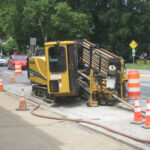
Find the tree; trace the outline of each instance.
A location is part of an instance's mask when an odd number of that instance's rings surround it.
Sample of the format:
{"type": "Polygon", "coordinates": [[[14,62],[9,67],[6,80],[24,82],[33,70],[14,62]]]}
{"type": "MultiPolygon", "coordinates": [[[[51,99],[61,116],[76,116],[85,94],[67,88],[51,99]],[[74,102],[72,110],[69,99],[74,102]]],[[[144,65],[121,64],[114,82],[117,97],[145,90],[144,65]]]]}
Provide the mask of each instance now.
{"type": "Polygon", "coordinates": [[[85,36],[88,30],[88,18],[86,14],[78,12],[74,12],[68,5],[66,2],[59,2],[55,7],[55,11],[56,13],[51,16],[52,26],[53,30],[53,39],[57,40],[58,39],[60,40],[73,39],[77,38],[79,36],[80,38],[85,36]]]}
{"type": "Polygon", "coordinates": [[[8,40],[5,46],[5,51],[8,52],[12,52],[12,50],[14,47],[15,49],[17,45],[15,40],[13,39],[9,39],[11,40],[8,40]]]}
{"type": "Polygon", "coordinates": [[[10,36],[16,40],[18,48],[20,49],[25,42],[23,41],[26,41],[26,36],[24,36],[23,23],[23,17],[24,19],[23,12],[23,8],[25,4],[26,0],[1,0],[0,17],[1,18],[0,25],[5,33],[5,34],[10,36]]]}
{"type": "Polygon", "coordinates": [[[75,12],[71,9],[66,2],[58,2],[58,3],[54,0],[41,0],[37,1],[33,0],[27,0],[27,2],[24,11],[25,16],[36,28],[38,24],[41,30],[42,36],[45,42],[48,40],[60,40],[71,39],[77,35],[77,34],[84,35],[85,31],[87,31],[88,27],[87,25],[88,25],[87,17],[85,14],[81,13],[75,12]]]}
{"type": "Polygon", "coordinates": [[[148,51],[149,47],[150,40],[149,36],[150,32],[150,22],[148,18],[149,18],[150,14],[150,2],[146,1],[136,0],[127,0],[129,1],[121,0],[94,0],[89,2],[92,4],[89,4],[91,12],[93,22],[93,26],[91,23],[92,29],[94,34],[92,35],[91,36],[92,41],[103,44],[106,48],[110,50],[114,53],[118,55],[122,56],[127,60],[129,60],[131,55],[131,48],[129,47],[129,43],[133,40],[138,41],[136,42],[140,45],[137,49],[137,54],[139,54],[144,51],[148,51]]]}
{"type": "Polygon", "coordinates": [[[110,50],[114,53],[118,55],[123,56],[126,60],[130,60],[131,53],[131,49],[128,44],[134,39],[139,45],[135,53],[139,55],[144,52],[150,54],[150,40],[149,36],[150,32],[150,2],[147,0],[94,0],[67,0],[64,2],[61,0],[0,0],[1,4],[0,13],[0,38],[6,35],[12,37],[16,40],[18,47],[24,49],[22,48],[29,44],[29,37],[36,37],[39,45],[43,45],[44,41],[59,40],[67,40],[74,39],[78,37],[86,38],[96,43],[100,43],[101,45],[105,45],[106,49],[110,50]]]}
{"type": "Polygon", "coordinates": [[[41,33],[42,36],[45,42],[47,41],[48,37],[47,33],[52,31],[50,31],[51,19],[51,15],[54,14],[54,7],[56,3],[55,0],[37,0],[39,1],[31,0],[27,0],[26,4],[24,8],[24,14],[26,19],[36,28],[40,27],[41,33]]]}

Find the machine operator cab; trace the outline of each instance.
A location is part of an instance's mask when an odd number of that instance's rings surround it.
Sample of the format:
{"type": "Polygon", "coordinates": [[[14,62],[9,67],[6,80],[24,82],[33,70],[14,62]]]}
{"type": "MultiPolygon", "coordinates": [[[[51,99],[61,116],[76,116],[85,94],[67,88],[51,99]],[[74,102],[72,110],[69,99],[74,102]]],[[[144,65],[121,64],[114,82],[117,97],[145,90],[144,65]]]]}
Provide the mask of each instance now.
{"type": "Polygon", "coordinates": [[[77,53],[76,42],[72,41],[61,41],[59,42],[51,42],[45,43],[45,50],[47,73],[47,82],[48,92],[49,94],[53,94],[56,96],[74,96],[78,94],[78,81],[77,83],[78,76],[77,72],[78,66],[78,57],[77,53]]]}

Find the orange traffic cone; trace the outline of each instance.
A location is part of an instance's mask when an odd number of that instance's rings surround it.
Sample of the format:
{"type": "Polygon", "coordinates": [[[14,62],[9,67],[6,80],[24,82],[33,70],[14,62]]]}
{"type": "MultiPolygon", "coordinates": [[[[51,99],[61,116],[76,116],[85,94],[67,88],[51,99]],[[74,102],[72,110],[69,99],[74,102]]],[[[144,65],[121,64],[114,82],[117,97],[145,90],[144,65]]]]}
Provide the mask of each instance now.
{"type": "Polygon", "coordinates": [[[146,112],[145,119],[145,123],[143,127],[149,129],[150,129],[150,100],[148,99],[147,98],[146,105],[146,112]]]}
{"type": "Polygon", "coordinates": [[[0,75],[0,90],[3,90],[3,86],[2,77],[0,75]]]}
{"type": "Polygon", "coordinates": [[[13,75],[13,71],[11,71],[11,82],[15,82],[15,80],[13,75]]]}
{"type": "Polygon", "coordinates": [[[138,97],[135,97],[135,101],[134,112],[134,121],[131,123],[138,124],[142,124],[144,122],[142,114],[140,105],[139,104],[138,97]]]}
{"type": "Polygon", "coordinates": [[[24,88],[22,88],[21,91],[21,95],[19,105],[19,109],[15,109],[17,110],[22,111],[28,110],[27,107],[27,106],[24,94],[24,88]]]}

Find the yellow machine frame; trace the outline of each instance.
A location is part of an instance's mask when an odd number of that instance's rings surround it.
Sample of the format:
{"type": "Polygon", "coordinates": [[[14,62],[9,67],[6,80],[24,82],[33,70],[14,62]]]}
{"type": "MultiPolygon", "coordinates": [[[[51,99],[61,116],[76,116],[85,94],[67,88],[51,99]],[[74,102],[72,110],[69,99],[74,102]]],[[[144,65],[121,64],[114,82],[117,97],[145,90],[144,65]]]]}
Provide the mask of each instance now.
{"type": "MultiPolygon", "coordinates": [[[[101,88],[104,92],[105,90],[105,94],[108,95],[106,96],[112,99],[113,98],[113,94],[118,95],[117,91],[112,90],[112,91],[106,88],[106,79],[104,79],[102,83],[103,83],[102,87],[99,87],[101,86],[97,84],[95,80],[95,76],[93,71],[91,68],[89,78],[90,85],[90,88],[89,93],[90,93],[88,101],[88,105],[91,106],[98,106],[98,100],[96,98],[97,96],[101,96],[102,93],[101,88]]],[[[123,95],[123,88],[127,87],[126,86],[127,79],[127,75],[124,71],[124,61],[125,60],[121,59],[121,67],[122,65],[121,69],[120,78],[121,76],[120,80],[121,78],[121,94],[120,92],[121,98],[125,101],[127,101],[127,97],[126,100],[123,95]]]]}
{"type": "Polygon", "coordinates": [[[49,81],[54,81],[58,80],[59,84],[59,92],[55,92],[56,97],[57,96],[76,95],[76,93],[71,92],[69,86],[70,88],[69,83],[69,77],[68,62],[67,45],[71,44],[75,44],[77,42],[71,41],[63,41],[59,42],[51,42],[45,43],[45,51],[46,61],[47,65],[46,63],[47,71],[47,81],[48,93],[51,94],[49,81]],[[57,45],[59,44],[59,46],[61,46],[65,48],[66,58],[66,70],[65,72],[53,73],[49,71],[50,66],[48,62],[49,62],[49,53],[48,55],[49,48],[53,47],[57,45]]]}

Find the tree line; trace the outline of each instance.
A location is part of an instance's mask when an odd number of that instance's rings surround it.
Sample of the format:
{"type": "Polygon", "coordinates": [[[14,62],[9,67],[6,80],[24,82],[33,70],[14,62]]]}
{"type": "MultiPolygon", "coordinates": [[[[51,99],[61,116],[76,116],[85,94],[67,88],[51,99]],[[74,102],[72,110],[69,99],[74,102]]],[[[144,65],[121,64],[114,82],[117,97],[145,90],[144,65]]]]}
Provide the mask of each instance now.
{"type": "Polygon", "coordinates": [[[81,0],[64,0],[66,1],[58,0],[0,0],[1,7],[0,8],[0,38],[2,39],[7,36],[12,37],[15,41],[19,49],[26,49],[26,46],[29,45],[29,37],[36,37],[38,45],[43,46],[44,42],[48,41],[61,40],[67,40],[80,39],[85,38],[93,42],[103,46],[107,49],[118,55],[123,57],[128,61],[131,57],[131,49],[128,44],[134,39],[139,45],[136,50],[136,55],[141,55],[142,53],[146,53],[150,56],[150,1],[148,0],[81,0]]]}

